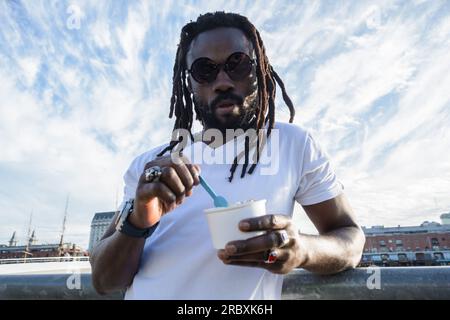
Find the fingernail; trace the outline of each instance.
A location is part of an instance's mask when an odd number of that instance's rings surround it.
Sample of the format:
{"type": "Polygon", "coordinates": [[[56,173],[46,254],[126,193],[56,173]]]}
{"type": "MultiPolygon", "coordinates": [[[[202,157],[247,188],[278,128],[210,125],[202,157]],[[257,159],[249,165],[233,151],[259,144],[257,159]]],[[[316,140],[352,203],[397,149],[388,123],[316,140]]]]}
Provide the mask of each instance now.
{"type": "Polygon", "coordinates": [[[233,245],[227,245],[225,248],[226,252],[229,254],[234,254],[237,250],[235,246],[233,245]]]}
{"type": "Polygon", "coordinates": [[[248,230],[250,228],[250,224],[247,222],[240,222],[239,226],[241,230],[248,230]]]}
{"type": "Polygon", "coordinates": [[[224,260],[228,258],[228,256],[224,250],[222,250],[218,252],[218,256],[219,258],[224,260]]]}

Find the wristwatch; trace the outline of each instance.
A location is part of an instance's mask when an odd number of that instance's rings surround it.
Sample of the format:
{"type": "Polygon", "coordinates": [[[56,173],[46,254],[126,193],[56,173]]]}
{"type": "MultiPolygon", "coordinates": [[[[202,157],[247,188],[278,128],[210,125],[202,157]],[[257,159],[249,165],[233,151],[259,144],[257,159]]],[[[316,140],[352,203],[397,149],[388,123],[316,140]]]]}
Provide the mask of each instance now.
{"type": "Polygon", "coordinates": [[[159,222],[152,226],[148,228],[141,229],[134,226],[128,221],[129,216],[133,213],[134,205],[134,198],[126,201],[124,206],[119,215],[116,221],[116,230],[122,233],[132,237],[139,238],[148,238],[156,229],[159,223],[159,222]]]}

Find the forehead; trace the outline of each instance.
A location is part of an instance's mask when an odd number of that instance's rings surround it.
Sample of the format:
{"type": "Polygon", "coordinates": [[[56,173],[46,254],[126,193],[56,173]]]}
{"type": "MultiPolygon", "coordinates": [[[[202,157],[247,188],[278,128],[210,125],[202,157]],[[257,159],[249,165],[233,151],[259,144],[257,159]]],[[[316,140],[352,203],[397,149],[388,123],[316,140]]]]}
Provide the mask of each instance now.
{"type": "Polygon", "coordinates": [[[251,43],[242,31],[236,28],[218,28],[210,30],[201,33],[192,41],[187,55],[187,65],[190,66],[192,62],[201,57],[206,57],[217,62],[222,62],[226,60],[231,53],[238,52],[244,52],[252,57],[253,47],[251,43]]]}

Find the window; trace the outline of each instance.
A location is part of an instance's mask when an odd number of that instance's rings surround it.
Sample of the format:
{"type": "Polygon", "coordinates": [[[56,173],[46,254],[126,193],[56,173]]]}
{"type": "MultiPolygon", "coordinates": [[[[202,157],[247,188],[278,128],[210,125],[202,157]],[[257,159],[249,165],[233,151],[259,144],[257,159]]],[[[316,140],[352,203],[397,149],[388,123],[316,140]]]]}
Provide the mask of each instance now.
{"type": "Polygon", "coordinates": [[[398,260],[402,262],[407,262],[408,260],[406,254],[398,254],[398,260]]]}
{"type": "Polygon", "coordinates": [[[437,253],[434,253],[434,259],[437,260],[444,260],[444,258],[443,253],[439,252],[435,252],[437,253]]]}
{"type": "Polygon", "coordinates": [[[384,240],[380,240],[379,242],[380,246],[386,246],[386,242],[384,240]]]}
{"type": "Polygon", "coordinates": [[[403,244],[402,240],[396,240],[395,242],[397,246],[402,246],[403,244]]]}

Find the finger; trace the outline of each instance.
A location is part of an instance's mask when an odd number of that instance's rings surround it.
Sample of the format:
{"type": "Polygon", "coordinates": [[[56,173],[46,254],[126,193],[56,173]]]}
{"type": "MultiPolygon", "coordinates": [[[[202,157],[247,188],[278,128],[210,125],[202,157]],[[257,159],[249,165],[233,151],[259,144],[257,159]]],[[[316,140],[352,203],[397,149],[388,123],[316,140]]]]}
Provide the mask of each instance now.
{"type": "Polygon", "coordinates": [[[287,272],[283,271],[285,268],[283,264],[284,263],[280,263],[276,262],[272,264],[268,264],[263,262],[246,262],[234,261],[232,262],[224,263],[228,265],[242,266],[245,267],[253,267],[262,268],[276,274],[284,274],[287,272]]]}
{"type": "Polygon", "coordinates": [[[277,230],[268,232],[260,236],[254,237],[244,240],[234,241],[228,242],[225,248],[226,252],[230,255],[245,255],[247,254],[261,252],[283,246],[286,246],[288,240],[290,239],[285,240],[286,232],[283,230],[277,230]]]}
{"type": "Polygon", "coordinates": [[[183,201],[185,193],[185,187],[177,173],[177,171],[172,167],[164,167],[162,170],[162,175],[161,173],[160,181],[164,182],[171,190],[176,196],[177,198],[177,203],[181,203],[183,201]]]}
{"type": "Polygon", "coordinates": [[[243,231],[252,231],[271,230],[275,230],[286,229],[291,223],[291,217],[284,215],[264,215],[264,216],[252,218],[241,220],[239,224],[239,228],[243,231]]]}
{"type": "Polygon", "coordinates": [[[270,265],[263,263],[265,262],[250,262],[232,261],[223,261],[225,264],[230,265],[242,266],[251,267],[258,267],[266,269],[270,265]]]}
{"type": "Polygon", "coordinates": [[[226,261],[228,262],[224,262],[224,264],[229,265],[239,266],[246,267],[252,267],[265,269],[275,273],[280,273],[279,270],[283,269],[283,265],[278,263],[270,264],[269,264],[262,262],[252,262],[232,261],[226,261]]]}
{"type": "Polygon", "coordinates": [[[151,199],[155,197],[159,198],[163,202],[169,207],[175,204],[176,200],[176,196],[168,186],[161,182],[156,182],[152,183],[142,184],[137,191],[136,196],[141,199],[151,199]]]}
{"type": "Polygon", "coordinates": [[[139,183],[148,183],[145,178],[145,170],[150,168],[153,167],[157,166],[161,168],[166,167],[171,165],[170,157],[168,156],[163,156],[155,159],[146,163],[144,167],[144,169],[139,179],[139,183]]]}
{"type": "Polygon", "coordinates": [[[194,180],[190,171],[185,164],[181,164],[177,165],[172,166],[176,171],[178,175],[178,176],[183,184],[186,192],[190,191],[192,189],[194,182],[194,180]]]}
{"type": "Polygon", "coordinates": [[[283,263],[278,263],[278,261],[274,263],[270,264],[263,262],[255,262],[235,261],[223,261],[224,264],[237,266],[250,267],[262,268],[270,271],[277,274],[284,274],[283,270],[284,266],[283,263]]]}
{"type": "MultiPolygon", "coordinates": [[[[267,260],[268,256],[268,250],[261,252],[254,253],[242,255],[231,255],[227,254],[226,250],[221,249],[218,253],[218,256],[221,260],[229,262],[263,262],[267,260]]],[[[276,262],[280,261],[281,262],[289,260],[291,255],[289,250],[274,249],[269,252],[275,252],[277,258],[276,262]]]]}
{"type": "Polygon", "coordinates": [[[200,174],[200,170],[198,165],[188,164],[186,166],[190,172],[192,177],[194,181],[194,185],[198,185],[200,182],[199,178],[200,174]]]}

